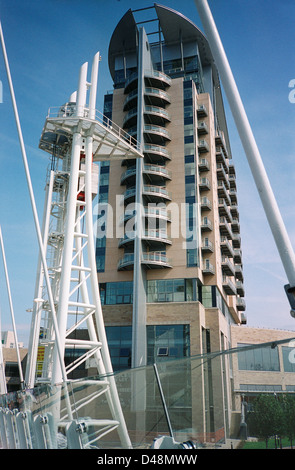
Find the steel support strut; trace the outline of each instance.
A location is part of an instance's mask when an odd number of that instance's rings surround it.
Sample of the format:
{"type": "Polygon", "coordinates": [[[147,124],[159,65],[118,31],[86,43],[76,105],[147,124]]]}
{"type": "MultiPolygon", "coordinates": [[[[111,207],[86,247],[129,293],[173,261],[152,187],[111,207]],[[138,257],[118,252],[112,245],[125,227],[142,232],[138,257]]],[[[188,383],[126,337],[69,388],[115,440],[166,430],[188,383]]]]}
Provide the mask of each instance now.
{"type": "Polygon", "coordinates": [[[215,62],[227,97],[240,138],[263,206],[272,233],[289,283],[285,288],[291,308],[291,315],[295,317],[295,255],[277,204],[254,137],[234,78],[207,0],[194,0],[215,62]]]}

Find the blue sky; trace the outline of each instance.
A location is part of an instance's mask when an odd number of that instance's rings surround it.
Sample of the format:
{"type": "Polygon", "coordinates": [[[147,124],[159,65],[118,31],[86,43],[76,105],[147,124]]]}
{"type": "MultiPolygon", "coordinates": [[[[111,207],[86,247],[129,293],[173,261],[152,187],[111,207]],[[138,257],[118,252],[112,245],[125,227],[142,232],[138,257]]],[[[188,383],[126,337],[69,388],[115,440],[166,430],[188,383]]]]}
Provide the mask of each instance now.
{"type": "MultiPolygon", "coordinates": [[[[150,7],[152,2],[145,0],[8,0],[0,0],[0,13],[32,180],[40,218],[42,217],[48,155],[38,150],[38,142],[48,108],[64,103],[76,88],[80,66],[86,61],[91,62],[94,54],[100,50],[103,59],[100,63],[97,108],[102,111],[103,94],[113,88],[108,69],[108,44],[115,27],[127,9],[150,7]]],[[[289,81],[295,78],[294,22],[295,4],[294,0],[211,0],[210,5],[271,183],[292,243],[295,247],[295,105],[289,102],[289,81]]],[[[38,249],[34,224],[3,59],[1,50],[0,59],[0,77],[3,87],[3,101],[0,105],[0,180],[1,196],[0,219],[4,240],[19,339],[27,342],[31,318],[26,310],[32,307],[38,249]]],[[[233,157],[236,166],[246,295],[248,326],[294,330],[295,322],[290,315],[284,289],[287,280],[262,208],[259,197],[225,99],[233,157]]],[[[202,29],[193,0],[162,0],[161,3],[181,12],[202,29]]],[[[11,329],[11,325],[3,270],[0,262],[0,302],[3,329],[11,329]]]]}

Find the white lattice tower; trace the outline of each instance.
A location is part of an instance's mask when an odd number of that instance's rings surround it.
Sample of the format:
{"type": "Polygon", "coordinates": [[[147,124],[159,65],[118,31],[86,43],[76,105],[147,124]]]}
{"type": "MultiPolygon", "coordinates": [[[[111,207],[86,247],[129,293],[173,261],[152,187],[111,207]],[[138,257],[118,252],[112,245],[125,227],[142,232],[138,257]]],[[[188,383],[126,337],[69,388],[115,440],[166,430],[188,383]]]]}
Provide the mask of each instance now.
{"type": "Polygon", "coordinates": [[[84,361],[90,358],[94,358],[99,376],[104,377],[101,381],[102,390],[106,395],[107,401],[113,417],[113,428],[117,426],[122,445],[126,447],[131,447],[115,384],[105,331],[100,299],[96,265],[92,210],[93,200],[98,188],[98,168],[97,161],[108,159],[138,158],[142,157],[134,140],[120,128],[95,110],[96,92],[99,57],[98,52],[94,58],[90,83],[87,82],[87,62],[81,67],[77,94],[65,105],[56,109],[50,109],[45,123],[40,142],[40,147],[51,154],[51,168],[48,176],[42,230],[43,242],[51,285],[51,295],[54,305],[54,310],[48,294],[48,286],[44,282],[44,270],[40,259],[37,275],[26,379],[27,386],[32,387],[39,382],[57,384],[68,380],[68,375],[84,361]],[[64,356],[65,348],[78,348],[87,351],[66,366],[60,359],[60,349],[64,356]],[[79,339],[76,332],[79,327],[87,328],[89,339],[79,339]],[[89,100],[86,104],[89,89],[89,100]]]}

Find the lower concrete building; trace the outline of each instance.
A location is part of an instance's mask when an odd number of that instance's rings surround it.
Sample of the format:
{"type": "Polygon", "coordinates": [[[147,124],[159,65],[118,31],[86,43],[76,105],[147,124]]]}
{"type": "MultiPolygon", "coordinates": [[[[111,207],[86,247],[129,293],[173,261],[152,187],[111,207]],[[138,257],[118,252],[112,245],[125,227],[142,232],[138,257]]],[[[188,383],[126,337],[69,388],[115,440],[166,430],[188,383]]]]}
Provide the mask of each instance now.
{"type": "Polygon", "coordinates": [[[241,419],[242,404],[247,404],[247,410],[251,412],[251,405],[254,399],[260,394],[295,394],[295,331],[284,330],[265,328],[256,328],[245,326],[240,327],[232,326],[231,329],[232,348],[240,350],[231,354],[232,360],[232,427],[231,434],[235,436],[239,436],[239,430],[241,419]]]}

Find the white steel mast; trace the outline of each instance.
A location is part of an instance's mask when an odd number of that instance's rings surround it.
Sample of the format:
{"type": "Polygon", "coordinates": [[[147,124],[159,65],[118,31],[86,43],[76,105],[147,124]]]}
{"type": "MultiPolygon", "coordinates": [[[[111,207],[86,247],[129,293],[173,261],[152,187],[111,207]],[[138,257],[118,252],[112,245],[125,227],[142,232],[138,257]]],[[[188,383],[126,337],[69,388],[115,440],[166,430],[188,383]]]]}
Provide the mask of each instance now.
{"type": "MultiPolygon", "coordinates": [[[[94,359],[98,373],[102,380],[97,382],[105,395],[113,418],[109,430],[117,429],[123,447],[127,448],[131,446],[114,379],[103,319],[96,268],[92,205],[98,188],[98,168],[97,161],[104,160],[142,157],[135,140],[113,123],[95,110],[98,69],[100,56],[98,52],[93,59],[91,82],[87,82],[88,63],[83,64],[80,71],[77,93],[72,95],[69,102],[61,107],[49,110],[40,140],[40,148],[51,154],[51,168],[48,177],[42,229],[43,248],[46,252],[47,266],[51,282],[51,290],[56,308],[57,328],[62,353],[76,349],[84,350],[82,354],[65,367],[68,382],[70,374],[82,363],[90,358],[94,359]],[[88,339],[80,339],[77,330],[82,326],[88,333],[88,339]],[[88,104],[86,98],[90,89],[88,104]]],[[[52,312],[44,282],[44,272],[40,258],[37,275],[26,377],[27,386],[32,387],[37,383],[58,384],[64,382],[63,369],[56,346],[52,312]]]]}
{"type": "Polygon", "coordinates": [[[289,283],[285,288],[291,307],[291,315],[295,317],[295,255],[284,224],[267,175],[262,160],[261,156],[254,137],[232,72],[207,0],[194,0],[215,62],[231,109],[233,116],[253,177],[269,224],[289,283]]]}
{"type": "MultiPolygon", "coordinates": [[[[17,357],[17,360],[21,385],[22,388],[24,388],[24,380],[21,361],[20,354],[18,339],[16,327],[14,311],[11,292],[8,272],[5,252],[4,243],[3,239],[1,225],[0,228],[0,243],[1,249],[4,268],[8,297],[9,304],[11,316],[12,325],[13,329],[15,345],[17,357]]],[[[1,334],[1,323],[0,325],[0,336],[1,334]]],[[[0,359],[0,365],[1,363],[1,357],[0,359]]],[[[0,338],[1,340],[1,335],[0,338]]]]}
{"type": "MultiPolygon", "coordinates": [[[[2,346],[2,338],[1,319],[1,309],[0,311],[0,395],[3,395],[7,393],[6,379],[5,372],[5,368],[3,355],[2,346]]],[[[1,427],[0,430],[1,432],[1,427]]],[[[0,424],[1,426],[1,422],[0,424]]]]}

